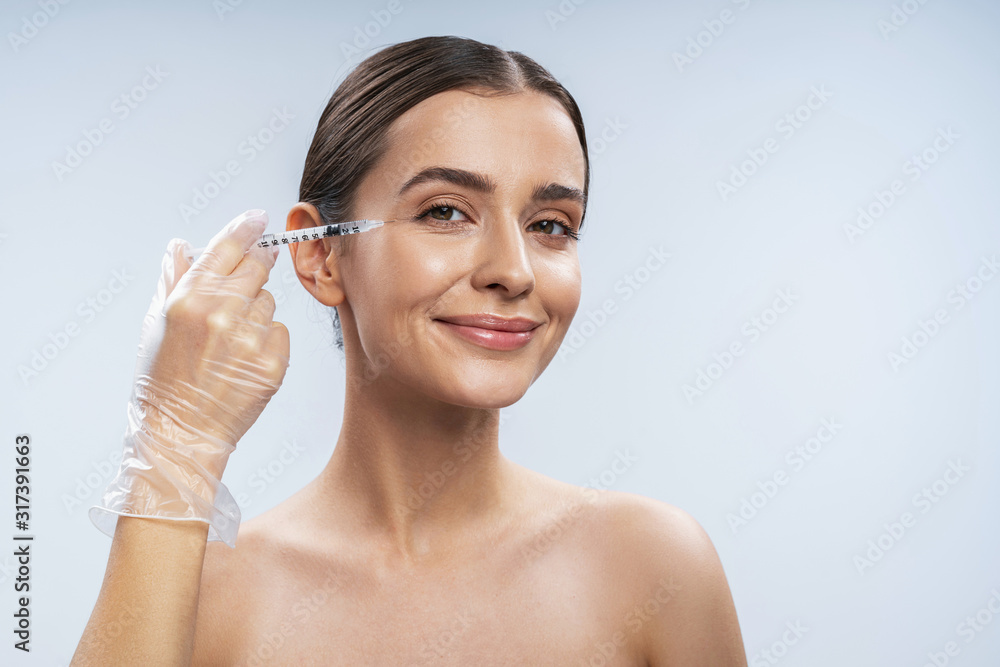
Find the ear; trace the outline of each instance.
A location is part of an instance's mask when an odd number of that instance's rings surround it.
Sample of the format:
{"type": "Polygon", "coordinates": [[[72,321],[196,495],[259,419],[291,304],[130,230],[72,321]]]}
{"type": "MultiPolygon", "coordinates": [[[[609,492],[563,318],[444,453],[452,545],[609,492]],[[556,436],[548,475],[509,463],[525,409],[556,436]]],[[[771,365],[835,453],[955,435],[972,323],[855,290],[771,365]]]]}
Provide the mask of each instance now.
{"type": "MultiPolygon", "coordinates": [[[[325,239],[289,244],[289,248],[296,273],[300,281],[309,293],[326,306],[336,306],[343,302],[345,296],[341,284],[340,269],[337,256],[331,242],[325,239]]],[[[315,206],[305,202],[299,202],[292,207],[287,218],[286,231],[290,231],[322,226],[325,224],[315,206]]]]}

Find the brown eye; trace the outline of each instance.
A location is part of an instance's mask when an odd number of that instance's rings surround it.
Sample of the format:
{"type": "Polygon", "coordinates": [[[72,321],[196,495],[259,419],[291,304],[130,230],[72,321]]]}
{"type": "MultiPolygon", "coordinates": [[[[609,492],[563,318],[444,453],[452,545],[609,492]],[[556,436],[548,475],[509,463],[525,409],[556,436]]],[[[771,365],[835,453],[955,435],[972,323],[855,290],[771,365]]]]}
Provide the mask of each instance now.
{"type": "Polygon", "coordinates": [[[559,236],[566,235],[571,235],[571,230],[568,225],[566,225],[556,220],[542,220],[534,223],[532,226],[540,226],[540,231],[542,231],[547,235],[559,236]],[[556,227],[563,229],[563,234],[555,234],[551,233],[556,227]]]}
{"type": "Polygon", "coordinates": [[[438,220],[446,221],[450,221],[456,211],[458,210],[451,206],[435,206],[428,211],[431,217],[438,220]]]}

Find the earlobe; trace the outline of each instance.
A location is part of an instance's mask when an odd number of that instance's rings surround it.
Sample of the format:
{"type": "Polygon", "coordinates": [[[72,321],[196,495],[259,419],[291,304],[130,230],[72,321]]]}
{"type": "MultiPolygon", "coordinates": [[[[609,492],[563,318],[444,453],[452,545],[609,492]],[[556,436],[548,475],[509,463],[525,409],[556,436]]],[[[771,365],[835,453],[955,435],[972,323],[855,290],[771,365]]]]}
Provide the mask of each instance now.
{"type": "MultiPolygon", "coordinates": [[[[329,306],[336,306],[344,301],[344,293],[341,287],[338,259],[330,242],[326,240],[316,240],[289,244],[289,248],[296,274],[307,291],[323,304],[329,306]]],[[[306,202],[299,202],[290,209],[287,219],[286,231],[311,228],[324,225],[323,220],[315,206],[306,202]]]]}

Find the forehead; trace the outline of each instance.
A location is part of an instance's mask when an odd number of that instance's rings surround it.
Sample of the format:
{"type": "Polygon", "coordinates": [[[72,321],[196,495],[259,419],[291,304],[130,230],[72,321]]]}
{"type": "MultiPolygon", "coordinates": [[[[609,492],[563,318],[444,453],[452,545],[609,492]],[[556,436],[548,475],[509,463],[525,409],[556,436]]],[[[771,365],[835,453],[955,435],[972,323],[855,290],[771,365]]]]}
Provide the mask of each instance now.
{"type": "Polygon", "coordinates": [[[426,166],[441,165],[489,174],[499,183],[513,183],[525,180],[551,180],[582,189],[585,166],[583,151],[573,123],[564,107],[554,97],[532,91],[488,97],[461,90],[449,90],[422,101],[394,121],[388,133],[388,145],[384,160],[385,186],[397,185],[426,166]]]}

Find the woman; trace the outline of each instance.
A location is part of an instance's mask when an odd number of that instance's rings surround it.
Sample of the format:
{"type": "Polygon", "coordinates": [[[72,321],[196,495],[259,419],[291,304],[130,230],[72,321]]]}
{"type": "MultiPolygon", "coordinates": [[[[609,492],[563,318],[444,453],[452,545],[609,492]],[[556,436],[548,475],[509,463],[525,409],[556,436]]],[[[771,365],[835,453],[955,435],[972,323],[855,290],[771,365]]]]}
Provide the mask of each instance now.
{"type": "Polygon", "coordinates": [[[556,354],[580,301],[580,270],[576,246],[585,211],[590,173],[583,122],[573,98],[548,72],[523,55],[458,37],[428,37],[388,47],[357,66],[329,100],[308,153],[298,203],[287,216],[288,230],[363,218],[389,221],[371,232],[289,246],[299,280],[320,303],[337,308],[348,382],[342,429],[329,464],[310,484],[276,507],[240,525],[236,549],[217,542],[235,529],[220,480],[227,456],[281,383],[288,357],[288,332],[272,319],[275,303],[262,288],[276,254],[251,247],[263,228],[252,213],[226,226],[190,270],[176,242],[164,267],[163,309],[143,363],[136,432],[172,476],[122,469],[128,502],[104,502],[117,519],[105,582],[73,664],[576,665],[747,665],[735,610],[719,559],[707,535],[689,515],[669,505],[633,494],[590,490],[549,479],[504,459],[498,448],[499,409],[519,400],[556,354]],[[101,630],[111,622],[127,628],[112,642],[101,630]]]}

